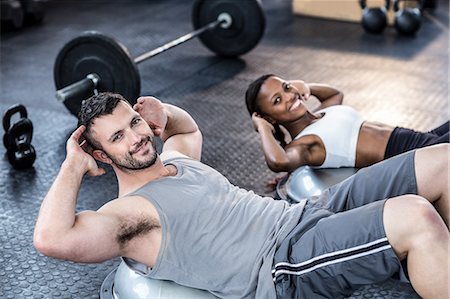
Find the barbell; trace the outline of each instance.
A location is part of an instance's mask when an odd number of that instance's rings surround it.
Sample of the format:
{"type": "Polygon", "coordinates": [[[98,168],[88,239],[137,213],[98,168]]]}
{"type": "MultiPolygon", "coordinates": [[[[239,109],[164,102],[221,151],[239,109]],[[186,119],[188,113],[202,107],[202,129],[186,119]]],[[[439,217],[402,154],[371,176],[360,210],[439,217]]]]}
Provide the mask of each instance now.
{"type": "Polygon", "coordinates": [[[193,31],[150,51],[143,53],[132,59],[126,47],[114,39],[96,31],[88,31],[66,43],[57,56],[54,66],[54,80],[57,91],[56,96],[68,109],[74,115],[78,114],[82,101],[98,92],[103,92],[107,91],[120,93],[134,104],[140,93],[140,78],[137,64],[142,62],[196,37],[198,37],[204,45],[219,56],[228,57],[236,57],[246,53],[255,47],[262,37],[265,27],[265,17],[258,0],[195,0],[192,9],[192,17],[193,31]]]}

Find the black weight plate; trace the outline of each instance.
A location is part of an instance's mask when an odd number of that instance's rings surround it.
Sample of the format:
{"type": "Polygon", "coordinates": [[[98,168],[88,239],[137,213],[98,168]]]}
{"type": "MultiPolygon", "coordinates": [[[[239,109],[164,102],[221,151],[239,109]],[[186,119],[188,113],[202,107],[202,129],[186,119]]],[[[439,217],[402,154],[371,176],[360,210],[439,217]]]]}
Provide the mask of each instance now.
{"type": "MultiPolygon", "coordinates": [[[[88,74],[95,73],[101,78],[96,89],[100,92],[115,92],[121,94],[134,105],[140,93],[140,78],[138,70],[133,60],[129,55],[125,47],[115,40],[98,32],[91,31],[86,32],[70,41],[64,46],[57,56],[54,67],[54,79],[56,88],[60,89],[85,78],[88,74]]],[[[82,100],[93,94],[83,95],[83,97],[63,102],[72,114],[78,115],[82,100]]]]}
{"type": "Polygon", "coordinates": [[[228,28],[221,28],[220,25],[212,30],[208,30],[198,37],[206,47],[220,56],[229,57],[236,57],[246,53],[255,47],[263,36],[265,25],[265,18],[264,13],[258,0],[196,0],[193,5],[192,12],[192,21],[194,29],[201,28],[209,23],[214,22],[221,13],[228,13],[232,18],[232,25],[228,28]]]}

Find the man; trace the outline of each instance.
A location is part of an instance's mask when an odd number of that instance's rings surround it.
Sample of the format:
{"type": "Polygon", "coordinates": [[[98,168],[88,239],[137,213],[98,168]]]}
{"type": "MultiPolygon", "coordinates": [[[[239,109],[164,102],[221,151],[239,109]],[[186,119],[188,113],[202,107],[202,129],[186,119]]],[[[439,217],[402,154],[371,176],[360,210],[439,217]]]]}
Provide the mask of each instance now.
{"type": "Polygon", "coordinates": [[[127,265],[139,273],[152,278],[171,280],[182,285],[207,290],[221,298],[313,298],[346,296],[362,284],[382,281],[396,274],[406,278],[400,260],[407,260],[409,279],[417,292],[424,298],[448,298],[449,271],[447,266],[449,239],[448,223],[449,215],[447,176],[448,145],[433,146],[404,154],[366,169],[316,198],[294,205],[260,196],[232,185],[218,172],[200,162],[202,137],[196,123],[185,111],[151,97],[140,97],[133,108],[120,95],[105,93],[88,99],[82,105],[79,120],[80,125],[67,142],[67,156],[55,181],[43,201],[35,227],[34,244],[39,251],[48,256],[80,262],[99,262],[121,255],[127,265]],[[95,211],[85,211],[75,215],[76,198],[84,174],[96,176],[104,173],[93,159],[112,165],[118,179],[120,196],[95,211]],[[158,135],[164,142],[161,157],[157,154],[152,141],[158,135]],[[91,156],[82,149],[89,145],[91,156]]]}

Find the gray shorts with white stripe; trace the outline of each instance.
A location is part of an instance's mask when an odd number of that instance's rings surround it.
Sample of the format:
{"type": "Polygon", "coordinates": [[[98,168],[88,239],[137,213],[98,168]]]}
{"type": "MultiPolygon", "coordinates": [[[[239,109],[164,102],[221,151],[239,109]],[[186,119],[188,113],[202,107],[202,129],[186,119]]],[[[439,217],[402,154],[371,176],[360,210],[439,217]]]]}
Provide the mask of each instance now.
{"type": "Polygon", "coordinates": [[[417,194],[417,190],[414,166],[414,152],[408,152],[360,170],[355,175],[323,192],[320,196],[308,200],[299,223],[278,248],[274,258],[273,274],[278,298],[336,298],[348,296],[361,285],[379,282],[396,276],[403,281],[407,281],[401,264],[387,240],[383,224],[383,209],[386,199],[405,194],[417,194]]]}

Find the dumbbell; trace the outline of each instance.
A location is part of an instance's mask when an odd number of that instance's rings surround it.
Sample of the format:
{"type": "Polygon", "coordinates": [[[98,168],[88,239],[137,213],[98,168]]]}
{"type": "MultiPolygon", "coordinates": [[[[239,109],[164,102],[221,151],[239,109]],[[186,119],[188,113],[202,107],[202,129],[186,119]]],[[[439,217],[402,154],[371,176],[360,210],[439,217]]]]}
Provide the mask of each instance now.
{"type": "Polygon", "coordinates": [[[3,139],[4,146],[7,150],[7,157],[12,166],[17,169],[22,169],[31,167],[36,159],[36,153],[34,148],[31,144],[33,131],[32,121],[27,118],[27,112],[26,107],[20,104],[12,105],[4,114],[3,119],[3,125],[5,132],[3,139]],[[19,114],[20,118],[18,121],[12,124],[11,120],[14,114],[19,114]]]}
{"type": "Polygon", "coordinates": [[[64,46],[57,56],[54,67],[54,75],[55,85],[57,89],[56,96],[59,101],[63,102],[72,114],[77,115],[83,100],[97,92],[107,91],[120,93],[131,102],[134,103],[140,94],[140,76],[137,68],[138,64],[196,37],[198,37],[204,45],[219,56],[230,57],[237,57],[253,49],[262,37],[265,27],[265,17],[258,0],[196,0],[193,5],[192,12],[192,20],[194,31],[184,35],[155,49],[131,58],[127,49],[120,43],[114,39],[95,31],[86,32],[70,41],[64,46]]]}

